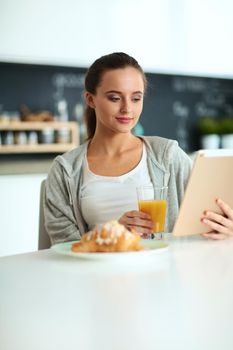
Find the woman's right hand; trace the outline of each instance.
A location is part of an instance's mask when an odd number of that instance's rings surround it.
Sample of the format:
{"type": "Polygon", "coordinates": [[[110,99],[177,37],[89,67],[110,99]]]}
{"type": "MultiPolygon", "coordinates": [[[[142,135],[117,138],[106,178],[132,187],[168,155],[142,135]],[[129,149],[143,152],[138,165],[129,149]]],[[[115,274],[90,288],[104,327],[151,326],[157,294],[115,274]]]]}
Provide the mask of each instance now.
{"type": "Polygon", "coordinates": [[[150,215],[140,211],[133,210],[128,212],[124,213],[118,221],[119,221],[119,223],[123,225],[129,230],[133,229],[137,231],[141,236],[146,237],[147,235],[151,235],[153,232],[153,226],[150,215]]]}

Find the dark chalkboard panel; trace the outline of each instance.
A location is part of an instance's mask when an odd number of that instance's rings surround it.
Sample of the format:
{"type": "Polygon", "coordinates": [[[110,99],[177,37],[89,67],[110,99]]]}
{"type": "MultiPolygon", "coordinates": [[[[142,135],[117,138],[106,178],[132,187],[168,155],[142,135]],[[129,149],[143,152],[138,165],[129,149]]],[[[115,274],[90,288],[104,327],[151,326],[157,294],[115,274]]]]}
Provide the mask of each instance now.
{"type": "Polygon", "coordinates": [[[76,103],[82,102],[83,86],[86,69],[82,68],[60,67],[56,66],[34,65],[22,64],[0,63],[0,104],[4,110],[15,111],[13,110],[18,110],[21,104],[26,104],[33,110],[48,110],[56,114],[56,105],[59,99],[63,98],[67,99],[70,119],[73,119],[73,109],[76,103]]]}
{"type": "MultiPolygon", "coordinates": [[[[141,120],[144,130],[144,134],[149,135],[157,135],[170,138],[177,139],[184,150],[189,151],[193,151],[199,148],[198,137],[196,129],[196,125],[198,118],[206,116],[220,117],[227,116],[233,116],[233,80],[214,78],[183,76],[151,73],[147,73],[149,85],[144,104],[144,108],[141,120]]],[[[18,109],[22,103],[26,104],[33,110],[48,110],[55,113],[58,100],[64,97],[68,103],[69,120],[76,120],[75,109],[76,106],[83,103],[83,85],[86,68],[68,67],[6,63],[0,63],[0,104],[3,110],[13,111],[18,109]]]]}
{"type": "Polygon", "coordinates": [[[199,148],[199,140],[196,125],[198,118],[209,116],[210,117],[216,117],[233,116],[233,80],[212,78],[183,76],[156,74],[147,74],[149,82],[148,92],[145,101],[144,110],[141,121],[144,127],[145,134],[152,135],[156,134],[160,136],[176,139],[178,140],[182,148],[188,151],[192,151],[199,148]]]}

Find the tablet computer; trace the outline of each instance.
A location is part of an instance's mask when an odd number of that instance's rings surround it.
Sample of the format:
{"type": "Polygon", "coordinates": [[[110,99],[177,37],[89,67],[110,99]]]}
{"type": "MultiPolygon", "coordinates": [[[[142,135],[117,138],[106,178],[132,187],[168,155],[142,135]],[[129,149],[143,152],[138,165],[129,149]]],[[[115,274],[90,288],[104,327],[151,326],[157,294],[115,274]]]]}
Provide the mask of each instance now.
{"type": "Polygon", "coordinates": [[[200,221],[204,210],[210,210],[221,214],[221,211],[215,202],[215,198],[220,198],[223,200],[233,208],[233,149],[219,149],[215,150],[198,150],[184,196],[177,219],[172,232],[174,236],[181,236],[205,233],[211,230],[200,221]]]}

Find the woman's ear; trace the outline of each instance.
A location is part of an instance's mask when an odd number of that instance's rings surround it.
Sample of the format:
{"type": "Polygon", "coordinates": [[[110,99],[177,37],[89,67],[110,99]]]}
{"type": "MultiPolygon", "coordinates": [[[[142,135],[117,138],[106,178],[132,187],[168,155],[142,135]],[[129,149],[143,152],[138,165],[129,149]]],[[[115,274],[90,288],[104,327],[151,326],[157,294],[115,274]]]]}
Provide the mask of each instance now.
{"type": "Polygon", "coordinates": [[[90,107],[94,109],[95,108],[94,99],[92,94],[86,91],[84,94],[86,104],[90,107]]]}

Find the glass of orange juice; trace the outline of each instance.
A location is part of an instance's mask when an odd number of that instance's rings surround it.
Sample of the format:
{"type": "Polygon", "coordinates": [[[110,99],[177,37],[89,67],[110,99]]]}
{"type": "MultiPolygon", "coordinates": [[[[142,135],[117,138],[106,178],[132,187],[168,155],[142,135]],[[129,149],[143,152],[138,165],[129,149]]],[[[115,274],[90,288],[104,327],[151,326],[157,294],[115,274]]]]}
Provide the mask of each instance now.
{"type": "Polygon", "coordinates": [[[162,238],[162,234],[165,229],[166,216],[167,206],[167,193],[168,187],[158,187],[151,185],[147,186],[137,187],[137,192],[138,204],[139,210],[146,213],[150,215],[153,223],[153,233],[151,236],[151,238],[157,237],[162,238]],[[161,234],[158,236],[155,234],[161,234]]]}

